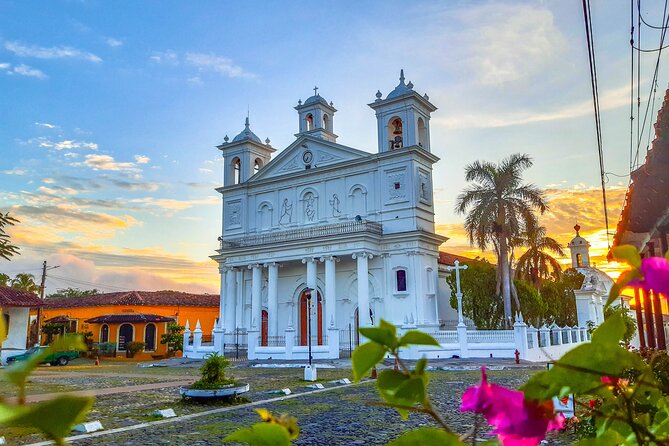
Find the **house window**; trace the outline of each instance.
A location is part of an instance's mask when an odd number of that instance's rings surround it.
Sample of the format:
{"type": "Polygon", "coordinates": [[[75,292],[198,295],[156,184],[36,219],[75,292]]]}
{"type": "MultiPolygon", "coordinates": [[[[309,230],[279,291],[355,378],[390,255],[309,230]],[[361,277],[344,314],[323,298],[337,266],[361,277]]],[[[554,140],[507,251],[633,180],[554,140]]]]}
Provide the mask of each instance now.
{"type": "Polygon", "coordinates": [[[401,269],[396,271],[396,287],[398,292],[403,292],[407,291],[406,272],[406,270],[401,269]]]}
{"type": "Polygon", "coordinates": [[[109,325],[105,324],[101,326],[100,342],[105,343],[109,342],[109,325]]]}

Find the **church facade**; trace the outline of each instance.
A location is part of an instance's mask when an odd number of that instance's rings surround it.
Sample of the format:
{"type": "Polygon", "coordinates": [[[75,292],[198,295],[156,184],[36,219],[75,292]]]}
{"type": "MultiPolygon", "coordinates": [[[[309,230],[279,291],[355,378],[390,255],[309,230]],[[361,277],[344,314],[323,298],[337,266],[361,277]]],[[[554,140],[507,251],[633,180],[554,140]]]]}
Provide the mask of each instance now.
{"type": "Polygon", "coordinates": [[[294,332],[295,346],[306,346],[310,335],[313,346],[325,346],[342,330],[377,324],[381,318],[400,326],[409,326],[431,331],[439,329],[439,312],[438,291],[438,267],[439,247],[447,238],[435,233],[433,190],[433,165],[440,159],[431,152],[430,116],[436,109],[427,96],[416,93],[411,82],[406,83],[402,71],[399,84],[385,97],[379,91],[370,105],[377,117],[378,148],[374,153],[339,144],[335,132],[335,106],[317,93],[296,105],[299,130],[293,143],[273,157],[275,149],[254,134],[247,119],[242,132],[218,146],[224,158],[224,185],[216,190],[222,195],[222,234],[217,254],[211,257],[218,263],[221,277],[220,318],[216,329],[223,333],[249,332],[249,342],[256,332],[258,347],[280,344],[285,331],[294,332]]]}

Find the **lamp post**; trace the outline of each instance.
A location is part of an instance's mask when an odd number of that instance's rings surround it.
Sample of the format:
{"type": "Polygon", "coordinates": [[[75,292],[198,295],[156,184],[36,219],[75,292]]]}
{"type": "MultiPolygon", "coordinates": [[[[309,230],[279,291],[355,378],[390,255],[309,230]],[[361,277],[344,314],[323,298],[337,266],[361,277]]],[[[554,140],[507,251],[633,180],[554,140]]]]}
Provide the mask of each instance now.
{"type": "Polygon", "coordinates": [[[311,334],[311,303],[312,293],[315,289],[308,287],[303,291],[306,293],[307,315],[307,332],[308,352],[308,356],[309,364],[305,367],[304,376],[305,381],[317,381],[317,376],[316,367],[312,363],[312,357],[311,334]]]}

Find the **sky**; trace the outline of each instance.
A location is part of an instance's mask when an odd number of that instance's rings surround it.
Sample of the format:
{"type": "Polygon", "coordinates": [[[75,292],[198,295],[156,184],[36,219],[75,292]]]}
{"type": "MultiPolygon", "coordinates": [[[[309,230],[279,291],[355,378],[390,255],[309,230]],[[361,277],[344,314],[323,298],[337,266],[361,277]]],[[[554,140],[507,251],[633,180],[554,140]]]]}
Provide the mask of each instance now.
{"type": "MultiPolygon", "coordinates": [[[[196,292],[218,292],[217,265],[211,260],[221,229],[221,200],[214,188],[222,185],[222,164],[217,145],[241,131],[248,112],[253,131],[280,151],[292,142],[299,122],[293,106],[313,93],[313,87],[339,110],[333,120],[339,143],[370,152],[376,152],[376,120],[369,104],[378,89],[385,95],[397,85],[399,70],[438,107],[431,120],[432,151],[441,159],[434,167],[437,231],[451,238],[441,249],[470,256],[482,255],[468,245],[462,226],[463,217],[454,213],[454,201],[465,186],[464,167],[475,160],[497,161],[516,152],[527,153],[535,160],[524,179],[546,190],[551,210],[540,219],[551,235],[566,245],[577,221],[592,244],[595,265],[614,274],[620,266],[608,263],[587,52],[580,1],[491,1],[221,2],[57,0],[48,2],[0,0],[0,208],[21,220],[10,232],[22,255],[0,263],[0,272],[40,274],[42,260],[59,268],[48,271],[47,292],[71,286],[112,291],[126,289],[174,289],[196,292]]],[[[611,233],[620,215],[629,173],[629,91],[630,85],[629,2],[592,0],[599,88],[611,233]]],[[[642,57],[642,111],[646,103],[655,56],[652,52],[642,57]]],[[[643,1],[642,11],[649,22],[660,23],[663,4],[643,1]]],[[[665,66],[660,67],[658,100],[650,106],[653,122],[667,81],[665,66]]],[[[656,46],[660,35],[645,28],[641,43],[656,46]]]]}

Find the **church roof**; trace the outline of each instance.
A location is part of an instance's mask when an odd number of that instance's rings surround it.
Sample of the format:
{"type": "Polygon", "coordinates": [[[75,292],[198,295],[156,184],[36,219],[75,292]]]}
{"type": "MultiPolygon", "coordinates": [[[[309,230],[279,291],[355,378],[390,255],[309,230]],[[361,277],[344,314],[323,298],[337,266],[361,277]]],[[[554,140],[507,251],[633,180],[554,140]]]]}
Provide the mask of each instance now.
{"type": "Polygon", "coordinates": [[[584,238],[580,236],[579,232],[581,227],[577,223],[574,227],[574,228],[576,232],[576,236],[569,242],[568,246],[571,247],[584,246],[589,247],[590,245],[588,241],[584,238]]]}
{"type": "Polygon", "coordinates": [[[398,97],[411,92],[413,88],[413,85],[410,81],[409,84],[405,84],[405,80],[403,68],[400,73],[400,83],[396,86],[394,90],[389,93],[386,98],[387,99],[398,97]]]}
{"type": "Polygon", "coordinates": [[[259,137],[250,129],[249,118],[247,117],[245,121],[245,128],[238,135],[233,138],[232,142],[237,142],[245,140],[250,140],[258,143],[262,143],[259,137]]]}
{"type": "Polygon", "coordinates": [[[319,94],[316,94],[306,99],[303,105],[309,105],[319,103],[329,106],[328,102],[319,94]]]}

